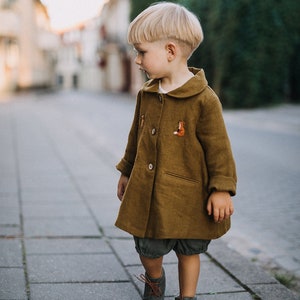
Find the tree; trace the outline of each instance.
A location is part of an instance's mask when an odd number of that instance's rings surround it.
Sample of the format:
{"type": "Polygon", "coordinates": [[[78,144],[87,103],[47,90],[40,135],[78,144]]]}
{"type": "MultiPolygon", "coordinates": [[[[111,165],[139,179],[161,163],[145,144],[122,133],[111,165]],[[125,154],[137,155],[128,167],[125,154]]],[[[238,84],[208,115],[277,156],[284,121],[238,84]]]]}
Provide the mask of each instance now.
{"type": "Polygon", "coordinates": [[[281,102],[288,98],[294,101],[300,100],[299,85],[299,43],[300,26],[297,20],[300,9],[300,1],[293,1],[267,0],[263,1],[241,0],[204,0],[200,1],[192,0],[180,0],[179,2],[187,7],[197,15],[201,21],[204,31],[205,39],[203,44],[191,59],[190,63],[204,66],[209,80],[215,90],[221,97],[224,104],[230,107],[255,107],[261,105],[268,105],[281,102]]]}

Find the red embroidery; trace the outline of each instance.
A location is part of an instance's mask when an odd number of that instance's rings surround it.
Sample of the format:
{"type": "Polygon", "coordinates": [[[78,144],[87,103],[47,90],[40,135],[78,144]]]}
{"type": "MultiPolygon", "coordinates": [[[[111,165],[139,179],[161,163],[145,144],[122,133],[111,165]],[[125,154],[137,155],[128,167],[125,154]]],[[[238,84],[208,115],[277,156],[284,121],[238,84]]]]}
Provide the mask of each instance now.
{"type": "Polygon", "coordinates": [[[184,136],[185,132],[184,123],[183,121],[179,121],[178,127],[177,131],[174,132],[174,135],[176,135],[180,137],[184,136]]]}

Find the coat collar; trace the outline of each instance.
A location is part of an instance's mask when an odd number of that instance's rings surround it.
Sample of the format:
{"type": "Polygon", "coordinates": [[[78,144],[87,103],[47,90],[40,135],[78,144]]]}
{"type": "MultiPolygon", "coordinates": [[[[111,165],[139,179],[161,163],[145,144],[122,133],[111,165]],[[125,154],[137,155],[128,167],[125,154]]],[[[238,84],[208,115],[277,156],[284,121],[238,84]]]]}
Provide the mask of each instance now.
{"type": "MultiPolygon", "coordinates": [[[[194,96],[200,93],[207,87],[208,83],[205,77],[205,74],[203,69],[191,68],[188,69],[196,76],[193,77],[180,87],[167,93],[169,96],[177,98],[185,98],[194,96]]],[[[153,79],[148,81],[143,85],[142,90],[144,92],[154,93],[158,93],[159,84],[159,80],[157,79],[153,79]]]]}

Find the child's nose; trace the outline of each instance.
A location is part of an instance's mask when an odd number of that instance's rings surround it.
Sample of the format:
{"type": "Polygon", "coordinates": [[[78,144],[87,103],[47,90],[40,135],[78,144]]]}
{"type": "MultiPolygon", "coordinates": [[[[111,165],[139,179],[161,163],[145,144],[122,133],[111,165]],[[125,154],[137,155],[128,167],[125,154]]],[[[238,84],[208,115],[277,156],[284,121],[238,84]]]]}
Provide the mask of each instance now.
{"type": "Polygon", "coordinates": [[[140,65],[141,64],[141,60],[138,54],[135,59],[135,63],[138,65],[140,65]]]}

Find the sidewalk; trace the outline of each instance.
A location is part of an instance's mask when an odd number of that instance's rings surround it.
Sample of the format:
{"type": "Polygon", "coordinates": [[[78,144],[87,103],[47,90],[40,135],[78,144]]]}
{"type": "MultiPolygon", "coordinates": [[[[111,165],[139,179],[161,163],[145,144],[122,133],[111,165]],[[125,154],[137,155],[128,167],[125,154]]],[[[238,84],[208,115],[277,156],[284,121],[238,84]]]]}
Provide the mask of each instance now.
{"type": "MultiPolygon", "coordinates": [[[[131,120],[125,119],[123,112],[133,107],[122,95],[106,95],[104,100],[97,94],[104,110],[99,111],[99,105],[87,98],[83,103],[75,94],[59,94],[38,96],[29,94],[20,96],[16,99],[0,102],[0,300],[53,300],[112,300],[116,299],[129,300],[141,299],[143,285],[134,277],[143,271],[130,236],[114,227],[114,223],[119,205],[116,195],[116,186],[119,174],[115,170],[114,166],[120,157],[120,144],[125,144],[131,120]],[[95,115],[89,112],[97,110],[97,118],[92,120],[95,115]],[[86,116],[90,116],[91,122],[87,121],[86,116]]],[[[248,300],[252,299],[275,300],[284,300],[297,299],[290,291],[255,265],[225,245],[225,241],[217,240],[210,245],[208,253],[202,256],[201,275],[197,294],[199,299],[216,300],[248,300]]],[[[165,258],[165,268],[167,276],[166,299],[173,299],[178,293],[176,256],[172,253],[165,258]]]]}

